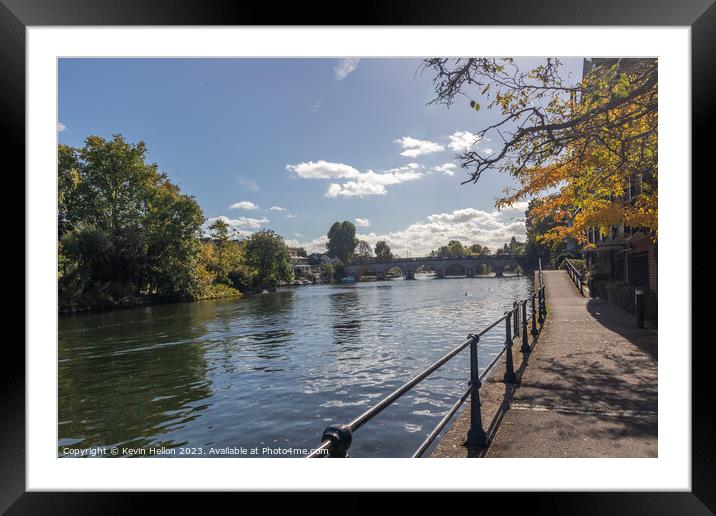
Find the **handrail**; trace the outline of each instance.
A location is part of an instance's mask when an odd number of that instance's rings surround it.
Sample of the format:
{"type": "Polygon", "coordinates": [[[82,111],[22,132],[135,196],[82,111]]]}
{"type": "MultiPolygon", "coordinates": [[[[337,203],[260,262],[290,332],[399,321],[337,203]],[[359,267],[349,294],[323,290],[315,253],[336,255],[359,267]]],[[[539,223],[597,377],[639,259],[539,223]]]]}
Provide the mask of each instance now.
{"type": "Polygon", "coordinates": [[[546,312],[544,300],[544,286],[541,282],[540,288],[529,297],[514,303],[513,308],[478,333],[468,335],[467,339],[451,350],[425,369],[412,377],[391,393],[347,424],[329,426],[325,429],[321,439],[321,444],[309,454],[306,458],[337,457],[345,457],[352,442],[353,433],[379,414],[419,383],[457,355],[466,348],[470,347],[470,378],[467,389],[414,453],[412,457],[420,457],[447,424],[467,398],[471,396],[471,424],[467,439],[468,443],[475,446],[486,446],[486,436],[482,426],[479,396],[479,391],[482,381],[498,362],[502,355],[506,353],[506,370],[503,379],[504,383],[516,383],[516,378],[513,365],[512,348],[514,338],[522,335],[521,353],[531,352],[528,335],[528,322],[531,322],[531,334],[534,340],[538,334],[537,323],[542,326],[546,312]],[[505,321],[505,342],[500,352],[480,374],[478,367],[477,350],[480,337],[505,321]],[[527,315],[527,302],[531,300],[531,315],[527,315]]]}
{"type": "Polygon", "coordinates": [[[570,277],[570,278],[578,289],[581,295],[584,295],[583,286],[583,276],[566,256],[562,262],[561,266],[567,265],[567,271],[570,277]]]}
{"type": "Polygon", "coordinates": [[[541,288],[544,284],[543,277],[543,272],[541,260],[541,257],[538,257],[539,271],[539,283],[541,288]]]}

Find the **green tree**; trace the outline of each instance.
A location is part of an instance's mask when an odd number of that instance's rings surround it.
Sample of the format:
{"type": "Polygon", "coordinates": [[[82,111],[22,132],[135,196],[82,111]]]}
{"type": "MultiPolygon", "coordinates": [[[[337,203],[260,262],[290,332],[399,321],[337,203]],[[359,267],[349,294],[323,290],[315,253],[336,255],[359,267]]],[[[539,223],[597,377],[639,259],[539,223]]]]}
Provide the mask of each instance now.
{"type": "Polygon", "coordinates": [[[283,238],[271,230],[262,230],[251,235],[246,243],[245,255],[246,265],[255,270],[255,288],[260,290],[274,288],[281,281],[292,281],[293,273],[289,250],[283,238]]]}
{"type": "Polygon", "coordinates": [[[455,240],[450,240],[447,245],[448,249],[448,256],[453,257],[461,257],[466,254],[465,249],[459,241],[455,240]]]}
{"type": "Polygon", "coordinates": [[[182,193],[177,185],[171,183],[165,175],[161,174],[153,178],[153,183],[147,196],[149,205],[141,224],[141,228],[136,231],[136,238],[144,243],[140,251],[146,253],[140,260],[145,269],[141,284],[149,291],[163,296],[178,297],[184,299],[194,297],[197,292],[197,286],[195,274],[199,256],[199,244],[197,233],[204,219],[201,209],[192,197],[182,193]]]}
{"type": "Polygon", "coordinates": [[[521,242],[517,241],[516,237],[514,236],[510,239],[509,248],[509,254],[517,256],[525,256],[525,250],[526,246],[525,242],[521,242]]]}
{"type": "Polygon", "coordinates": [[[356,231],[355,225],[349,221],[335,222],[331,227],[327,235],[328,239],[326,246],[329,256],[339,258],[344,264],[349,263],[358,242],[355,235],[356,231]]]}
{"type": "Polygon", "coordinates": [[[380,241],[376,242],[375,249],[375,255],[377,259],[384,260],[393,260],[393,254],[389,245],[383,240],[380,241]]]}
{"type": "Polygon", "coordinates": [[[489,255],[490,253],[490,249],[485,246],[481,246],[480,244],[474,243],[476,244],[472,244],[469,248],[469,252],[471,255],[478,256],[489,255]]]}
{"type": "Polygon", "coordinates": [[[129,143],[119,134],[109,139],[90,135],[81,149],[62,145],[58,146],[58,253],[58,287],[60,307],[91,308],[133,303],[138,296],[150,295],[179,299],[194,297],[197,287],[196,267],[199,250],[197,235],[204,218],[200,208],[193,198],[184,194],[155,165],[146,162],[146,148],[144,143],[129,143]]]}
{"type": "Polygon", "coordinates": [[[220,246],[225,245],[228,240],[228,235],[229,225],[223,220],[218,218],[209,225],[210,234],[212,239],[216,241],[220,246]]]}
{"type": "Polygon", "coordinates": [[[355,253],[359,261],[363,261],[364,262],[370,260],[373,256],[373,250],[369,244],[363,240],[359,240],[356,249],[355,253]]]}
{"type": "Polygon", "coordinates": [[[332,263],[327,263],[323,265],[323,269],[327,277],[327,279],[329,283],[333,280],[334,276],[335,269],[332,263]]]}

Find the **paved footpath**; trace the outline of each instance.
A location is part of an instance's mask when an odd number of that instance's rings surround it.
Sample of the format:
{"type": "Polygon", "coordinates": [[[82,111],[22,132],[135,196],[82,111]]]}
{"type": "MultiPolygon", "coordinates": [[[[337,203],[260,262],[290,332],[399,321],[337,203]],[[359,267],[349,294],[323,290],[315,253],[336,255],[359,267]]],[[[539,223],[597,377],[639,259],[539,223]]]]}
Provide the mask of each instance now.
{"type": "MultiPolygon", "coordinates": [[[[486,419],[483,426],[496,425],[486,457],[656,457],[658,452],[657,439],[657,334],[651,331],[637,329],[633,316],[605,301],[580,296],[565,271],[544,271],[548,316],[538,340],[524,367],[519,387],[511,393],[507,408],[498,424],[486,419]]],[[[464,447],[454,445],[455,438],[465,432],[470,422],[466,410],[447,434],[452,434],[453,445],[439,444],[432,456],[471,456],[464,447]]]]}

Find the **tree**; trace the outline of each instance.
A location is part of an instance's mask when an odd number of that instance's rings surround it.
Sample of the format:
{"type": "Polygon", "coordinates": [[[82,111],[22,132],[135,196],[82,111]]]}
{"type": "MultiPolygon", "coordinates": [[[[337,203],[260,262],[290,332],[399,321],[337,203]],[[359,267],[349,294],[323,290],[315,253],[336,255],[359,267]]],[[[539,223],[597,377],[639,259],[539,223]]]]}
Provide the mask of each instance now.
{"type": "Polygon", "coordinates": [[[356,254],[359,260],[364,262],[370,260],[373,256],[373,251],[370,245],[366,242],[360,239],[356,248],[356,254]]]}
{"type": "Polygon", "coordinates": [[[383,240],[376,242],[375,249],[375,255],[377,259],[384,260],[393,260],[393,254],[389,245],[383,240]]]}
{"type": "Polygon", "coordinates": [[[486,247],[480,245],[480,244],[474,243],[476,244],[472,244],[469,248],[469,253],[472,255],[477,256],[488,255],[490,254],[490,250],[486,247]]]}
{"type": "Polygon", "coordinates": [[[327,277],[327,281],[330,283],[333,280],[335,269],[332,263],[327,263],[323,265],[323,269],[327,277]]]}
{"type": "Polygon", "coordinates": [[[348,263],[353,255],[355,249],[358,242],[355,235],[356,231],[355,225],[349,221],[335,222],[331,227],[327,235],[328,239],[326,246],[329,256],[339,258],[344,264],[348,263]]]}
{"type": "Polygon", "coordinates": [[[193,297],[197,292],[195,272],[199,256],[199,242],[197,238],[198,229],[204,221],[203,213],[194,198],[181,193],[178,186],[170,182],[165,175],[160,174],[152,178],[153,183],[147,196],[149,206],[136,233],[136,238],[145,244],[138,250],[147,254],[139,261],[145,269],[142,281],[147,289],[160,295],[185,299],[193,297]]]}
{"type": "Polygon", "coordinates": [[[292,281],[293,273],[288,247],[281,236],[270,230],[262,230],[251,235],[246,242],[245,257],[246,265],[255,270],[255,288],[258,290],[274,288],[280,281],[292,281]]]}
{"type": "Polygon", "coordinates": [[[58,234],[59,238],[58,283],[60,307],[90,308],[132,303],[137,296],[152,295],[176,299],[192,298],[195,294],[197,286],[196,270],[199,248],[196,237],[204,219],[200,208],[193,197],[183,194],[156,165],[146,162],[146,148],[144,143],[129,143],[119,134],[109,139],[89,135],[81,149],[62,145],[58,146],[58,234]]]}
{"type": "Polygon", "coordinates": [[[525,256],[525,251],[526,243],[517,241],[516,237],[514,236],[510,239],[509,248],[509,254],[517,256],[525,256]]]}
{"type": "Polygon", "coordinates": [[[448,257],[461,257],[466,254],[465,250],[463,246],[459,241],[455,240],[450,240],[447,245],[448,249],[448,257]]]}
{"type": "Polygon", "coordinates": [[[229,227],[228,223],[218,217],[216,220],[209,225],[210,234],[212,239],[216,241],[220,246],[225,245],[228,240],[228,233],[229,227]]]}
{"type": "Polygon", "coordinates": [[[541,204],[550,200],[550,195],[539,199],[532,199],[529,203],[525,222],[527,233],[526,255],[528,264],[532,266],[536,266],[541,258],[543,264],[553,262],[555,257],[564,252],[566,245],[563,239],[559,240],[544,241],[543,236],[551,232],[557,225],[549,213],[545,213],[541,208],[541,204]]]}
{"type": "Polygon", "coordinates": [[[513,60],[484,58],[458,59],[425,59],[424,69],[433,71],[436,94],[435,103],[452,104],[459,94],[471,97],[470,108],[480,110],[479,98],[486,98],[487,109],[499,109],[502,119],[475,132],[476,142],[488,138],[502,142],[499,150],[488,154],[474,147],[457,156],[463,167],[470,170],[470,178],[464,182],[477,182],[484,171],[499,170],[513,175],[521,186],[498,200],[497,207],[509,206],[526,198],[558,190],[536,209],[540,217],[550,216],[555,226],[540,238],[558,241],[570,235],[584,244],[586,229],[597,226],[605,234],[610,226],[623,224],[642,227],[657,239],[657,195],[658,63],[656,59],[607,59],[596,61],[595,68],[578,82],[571,84],[561,77],[561,61],[547,58],[546,63],[529,70],[520,70],[513,60]]]}

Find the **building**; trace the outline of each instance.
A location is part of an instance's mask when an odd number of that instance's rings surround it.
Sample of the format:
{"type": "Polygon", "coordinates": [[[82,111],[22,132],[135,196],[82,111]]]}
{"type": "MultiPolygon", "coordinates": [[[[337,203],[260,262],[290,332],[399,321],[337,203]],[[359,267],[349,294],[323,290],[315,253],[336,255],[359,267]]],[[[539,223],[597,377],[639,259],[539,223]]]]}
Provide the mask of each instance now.
{"type": "Polygon", "coordinates": [[[312,276],[311,266],[309,263],[304,249],[299,247],[293,247],[289,246],[288,249],[293,269],[294,275],[297,277],[305,277],[312,276]]]}

